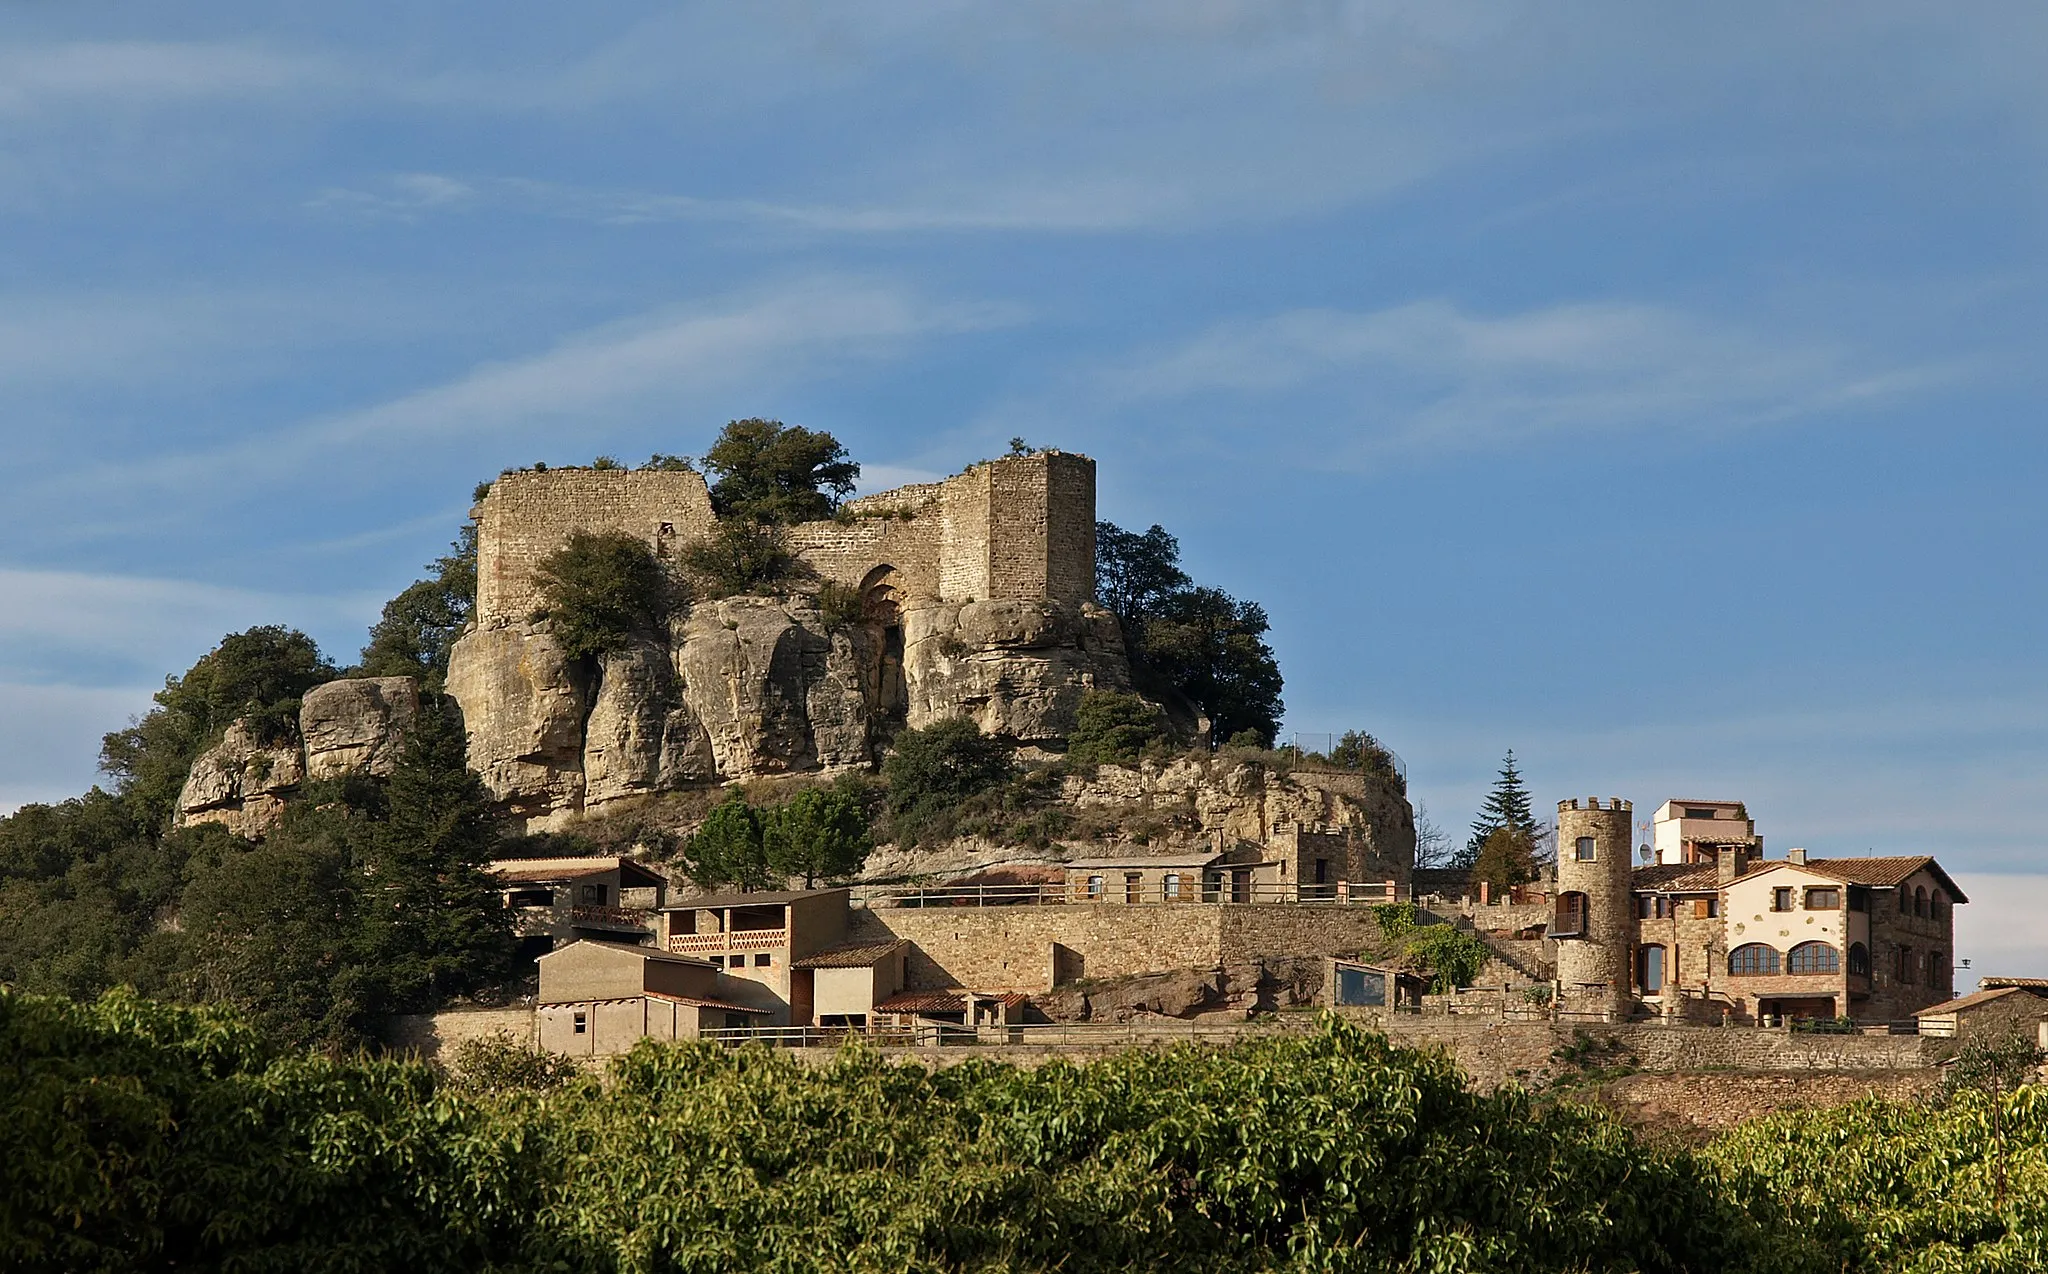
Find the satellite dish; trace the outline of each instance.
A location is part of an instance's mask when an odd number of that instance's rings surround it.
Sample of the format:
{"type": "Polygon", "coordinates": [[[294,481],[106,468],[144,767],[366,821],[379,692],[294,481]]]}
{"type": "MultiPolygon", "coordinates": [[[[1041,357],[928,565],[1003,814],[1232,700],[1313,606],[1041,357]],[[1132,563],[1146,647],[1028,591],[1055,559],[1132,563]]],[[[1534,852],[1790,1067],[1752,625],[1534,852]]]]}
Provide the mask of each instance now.
{"type": "Polygon", "coordinates": [[[1654,855],[1654,849],[1648,844],[1644,844],[1638,847],[1638,854],[1641,860],[1646,864],[1652,862],[1654,855]]]}

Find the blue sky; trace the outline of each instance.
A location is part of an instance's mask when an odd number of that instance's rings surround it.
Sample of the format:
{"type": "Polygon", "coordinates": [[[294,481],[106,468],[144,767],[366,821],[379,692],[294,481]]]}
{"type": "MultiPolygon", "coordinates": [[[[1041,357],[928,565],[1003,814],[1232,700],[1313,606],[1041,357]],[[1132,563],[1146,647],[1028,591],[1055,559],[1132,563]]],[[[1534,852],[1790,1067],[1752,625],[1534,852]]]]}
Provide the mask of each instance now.
{"type": "Polygon", "coordinates": [[[452,538],[474,483],[509,465],[702,450],[725,419],[762,414],[835,432],[867,466],[866,489],[953,470],[1019,436],[1097,456],[1104,517],[1178,533],[1194,575],[1268,606],[1294,730],[1372,729],[1401,753],[1436,820],[1461,828],[1511,745],[1539,796],[1745,798],[1775,848],[1939,854],[1974,890],[1959,951],[2001,971],[2046,974],[2048,708],[2044,381],[2048,11],[2035,4],[1666,6],[1164,0],[1157,4],[7,5],[0,17],[0,423],[10,455],[0,509],[0,809],[89,785],[97,739],[231,628],[283,621],[348,659],[380,605],[452,538]]]}

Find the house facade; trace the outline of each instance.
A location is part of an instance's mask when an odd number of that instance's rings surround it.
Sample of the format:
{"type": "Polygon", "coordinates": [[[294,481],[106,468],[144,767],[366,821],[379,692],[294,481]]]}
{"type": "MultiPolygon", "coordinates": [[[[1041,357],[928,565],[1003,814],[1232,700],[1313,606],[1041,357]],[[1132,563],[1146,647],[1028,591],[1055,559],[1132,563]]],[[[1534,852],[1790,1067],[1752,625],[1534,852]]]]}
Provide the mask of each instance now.
{"type": "Polygon", "coordinates": [[[504,904],[513,912],[516,933],[526,956],[533,959],[569,943],[582,940],[649,945],[654,941],[658,909],[666,898],[667,878],[629,857],[613,855],[497,860],[488,868],[499,883],[504,904]]]}
{"type": "Polygon", "coordinates": [[[540,1049],[570,1056],[602,1056],[626,1051],[643,1038],[663,1040],[692,1039],[711,1033],[754,1025],[767,1015],[763,1009],[722,998],[719,970],[708,961],[672,955],[647,947],[579,939],[539,957],[540,987],[536,1012],[536,1039],[540,1049]]]}

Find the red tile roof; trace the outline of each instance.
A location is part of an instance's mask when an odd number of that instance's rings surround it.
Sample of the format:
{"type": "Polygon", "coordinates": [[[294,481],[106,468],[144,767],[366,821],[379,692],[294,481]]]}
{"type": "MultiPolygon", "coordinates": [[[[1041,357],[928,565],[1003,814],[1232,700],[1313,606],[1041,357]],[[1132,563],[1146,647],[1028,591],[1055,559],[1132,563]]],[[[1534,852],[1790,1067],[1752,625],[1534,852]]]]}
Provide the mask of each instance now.
{"type": "Polygon", "coordinates": [[[1915,1012],[1914,1017],[1951,1014],[1961,1010],[1971,1009],[2020,991],[2023,988],[2007,986],[1983,990],[1921,1009],[1915,1012]]]}
{"type": "MultiPolygon", "coordinates": [[[[901,993],[873,1006],[875,1012],[965,1012],[967,992],[963,990],[949,991],[926,991],[901,993]]],[[[975,992],[974,999],[988,1001],[999,1001],[1012,1008],[1027,1004],[1030,998],[1027,994],[1013,992],[995,993],[975,992]]]]}
{"type": "Polygon", "coordinates": [[[885,943],[838,947],[818,952],[792,962],[791,968],[806,969],[858,968],[872,966],[908,944],[906,940],[899,939],[885,943]]]}

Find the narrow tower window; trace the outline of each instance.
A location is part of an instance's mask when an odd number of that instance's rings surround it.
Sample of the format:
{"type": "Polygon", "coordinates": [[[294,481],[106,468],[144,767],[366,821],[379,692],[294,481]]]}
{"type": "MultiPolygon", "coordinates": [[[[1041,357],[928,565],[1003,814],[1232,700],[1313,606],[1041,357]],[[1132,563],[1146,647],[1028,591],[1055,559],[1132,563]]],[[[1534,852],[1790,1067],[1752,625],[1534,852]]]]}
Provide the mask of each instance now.
{"type": "Polygon", "coordinates": [[[1575,851],[1577,860],[1587,862],[1596,861],[1596,839],[1592,837],[1580,837],[1576,839],[1575,851]]]}

